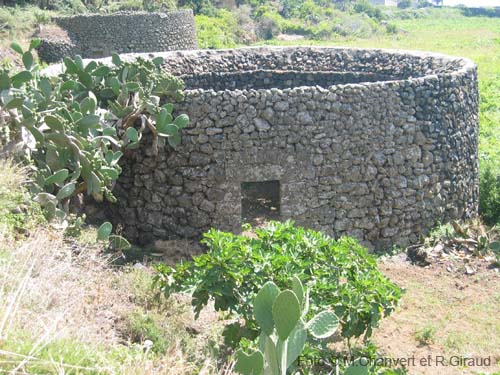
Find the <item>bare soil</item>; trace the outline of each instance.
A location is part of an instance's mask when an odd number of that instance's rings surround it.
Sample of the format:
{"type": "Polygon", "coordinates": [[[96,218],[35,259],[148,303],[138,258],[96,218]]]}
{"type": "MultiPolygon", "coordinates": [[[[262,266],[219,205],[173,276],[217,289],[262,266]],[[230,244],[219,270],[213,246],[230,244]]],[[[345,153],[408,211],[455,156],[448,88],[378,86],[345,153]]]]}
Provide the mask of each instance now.
{"type": "Polygon", "coordinates": [[[383,320],[379,329],[374,332],[374,342],[387,357],[400,358],[415,358],[414,363],[407,367],[410,375],[432,375],[492,373],[500,371],[499,363],[500,359],[500,273],[497,268],[492,268],[490,261],[478,259],[474,260],[471,265],[475,272],[471,274],[469,265],[465,268],[465,263],[456,259],[443,260],[424,267],[413,265],[406,260],[406,253],[383,260],[380,264],[380,269],[393,281],[406,290],[401,305],[390,317],[383,320]],[[455,356],[473,358],[479,366],[454,365],[450,362],[458,360],[455,356]],[[480,363],[481,358],[490,359],[491,365],[486,362],[480,363]],[[430,357],[429,364],[424,358],[430,357]],[[440,364],[441,360],[448,364],[440,364]]]}

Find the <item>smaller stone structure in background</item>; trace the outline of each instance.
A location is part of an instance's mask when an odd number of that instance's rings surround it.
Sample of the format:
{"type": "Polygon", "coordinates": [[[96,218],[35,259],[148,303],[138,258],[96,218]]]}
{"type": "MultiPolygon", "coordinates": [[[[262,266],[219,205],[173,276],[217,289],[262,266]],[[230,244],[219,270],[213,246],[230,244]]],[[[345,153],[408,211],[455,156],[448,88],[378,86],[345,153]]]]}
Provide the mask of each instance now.
{"type": "MultiPolygon", "coordinates": [[[[38,49],[40,60],[50,63],[61,61],[64,57],[79,55],[85,58],[97,58],[109,56],[113,53],[152,52],[193,49],[197,49],[197,38],[193,12],[189,10],[181,10],[176,12],[166,13],[122,12],[109,15],[93,14],[54,18],[55,23],[62,29],[65,38],[42,35],[42,41],[38,49]]],[[[57,35],[62,33],[53,33],[57,35]]]]}

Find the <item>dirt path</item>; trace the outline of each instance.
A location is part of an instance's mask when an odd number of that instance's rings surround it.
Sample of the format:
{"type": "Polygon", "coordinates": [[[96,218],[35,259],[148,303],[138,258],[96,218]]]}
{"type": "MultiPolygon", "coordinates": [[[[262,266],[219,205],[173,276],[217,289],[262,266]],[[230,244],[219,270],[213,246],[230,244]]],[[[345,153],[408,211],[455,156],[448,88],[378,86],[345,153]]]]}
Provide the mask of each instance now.
{"type": "Polygon", "coordinates": [[[500,359],[500,271],[488,267],[488,262],[479,262],[475,264],[477,271],[474,275],[467,275],[461,267],[453,267],[450,273],[450,264],[434,264],[425,268],[414,266],[405,261],[402,256],[382,261],[379,267],[388,277],[406,290],[400,308],[390,317],[383,320],[379,329],[375,331],[374,341],[387,356],[397,358],[415,358],[414,363],[408,366],[409,374],[414,375],[426,374],[433,375],[491,373],[500,371],[499,363],[500,359]],[[475,358],[476,366],[467,366],[473,363],[445,363],[449,361],[458,362],[458,357],[475,358]],[[487,358],[481,364],[481,358],[487,358]],[[426,359],[430,356],[430,362],[426,359]]]}

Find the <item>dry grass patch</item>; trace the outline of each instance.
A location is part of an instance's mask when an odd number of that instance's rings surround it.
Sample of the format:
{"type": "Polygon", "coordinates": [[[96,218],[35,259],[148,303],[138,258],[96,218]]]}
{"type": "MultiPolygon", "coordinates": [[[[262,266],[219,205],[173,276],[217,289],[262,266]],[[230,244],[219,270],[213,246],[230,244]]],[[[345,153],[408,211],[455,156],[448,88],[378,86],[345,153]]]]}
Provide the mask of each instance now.
{"type": "Polygon", "coordinates": [[[451,273],[438,264],[425,268],[412,266],[405,262],[384,261],[380,266],[382,271],[395,282],[406,289],[401,307],[387,319],[383,320],[379,329],[375,331],[374,342],[388,355],[395,357],[417,357],[417,366],[409,368],[409,374],[463,374],[490,373],[500,370],[500,316],[498,312],[500,297],[500,274],[494,270],[485,268],[474,275],[451,273]],[[433,357],[440,356],[447,358],[455,356],[480,358],[490,356],[492,365],[487,367],[427,366],[418,366],[418,359],[429,356],[433,357]]]}
{"type": "Polygon", "coordinates": [[[196,336],[189,332],[189,327],[195,325],[189,302],[180,297],[161,302],[157,301],[150,287],[151,280],[148,268],[113,268],[95,245],[79,249],[78,256],[58,232],[47,230],[38,230],[18,246],[5,253],[0,262],[0,372],[40,374],[52,373],[65,374],[73,373],[83,374],[163,374],[220,373],[212,351],[218,344],[217,316],[209,312],[204,313],[204,325],[196,324],[198,328],[196,336]]]}

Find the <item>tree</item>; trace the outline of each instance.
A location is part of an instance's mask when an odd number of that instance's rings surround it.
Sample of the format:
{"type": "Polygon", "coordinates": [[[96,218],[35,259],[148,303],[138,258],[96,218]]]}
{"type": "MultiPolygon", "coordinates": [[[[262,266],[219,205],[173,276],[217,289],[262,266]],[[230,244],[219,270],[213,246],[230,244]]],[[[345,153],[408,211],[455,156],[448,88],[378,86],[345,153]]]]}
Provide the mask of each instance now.
{"type": "Polygon", "coordinates": [[[398,8],[403,9],[405,9],[411,7],[412,3],[411,0],[400,0],[398,3],[398,8]]]}

